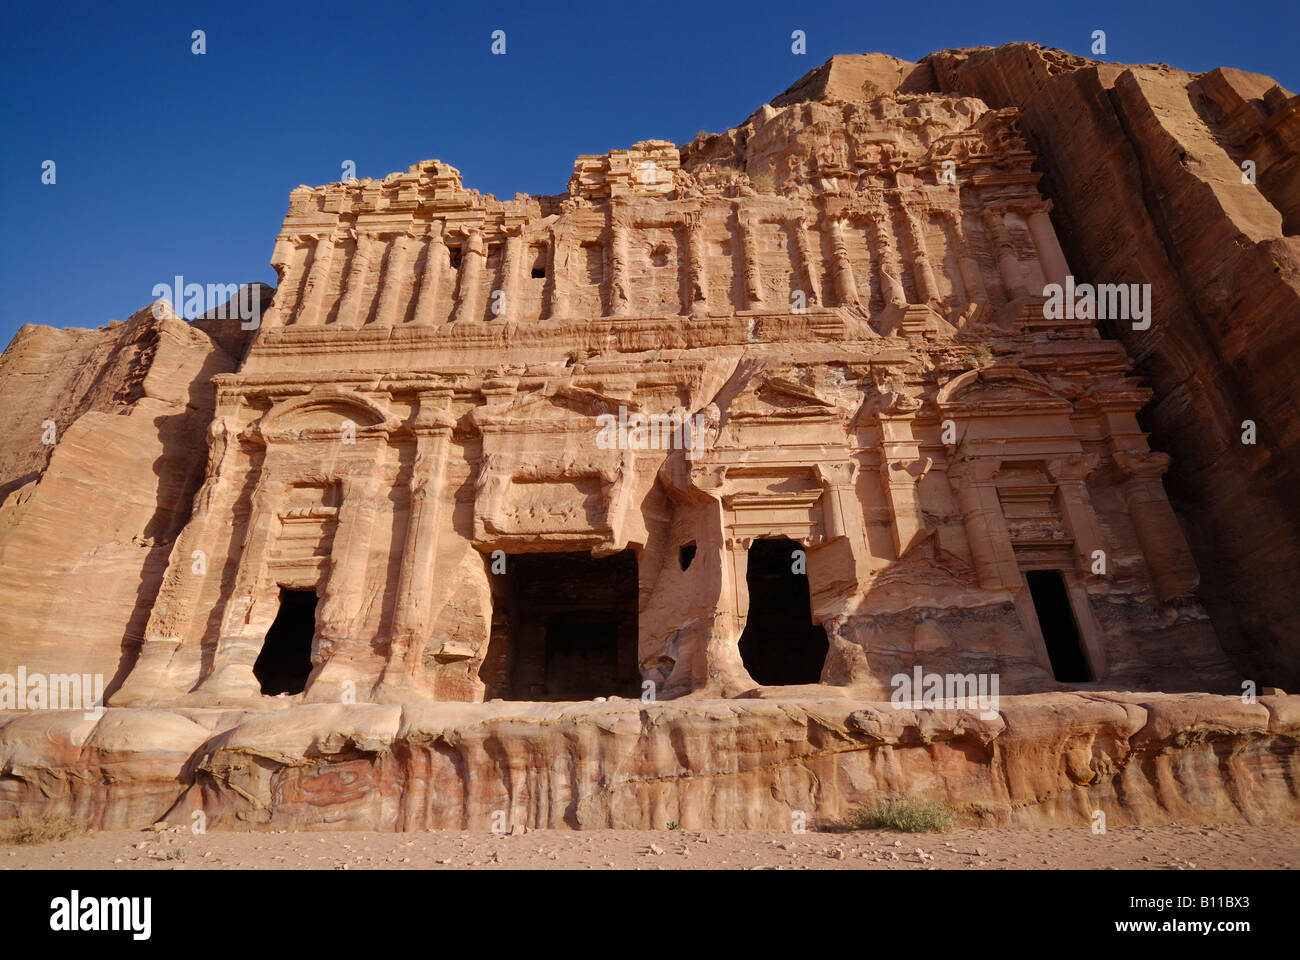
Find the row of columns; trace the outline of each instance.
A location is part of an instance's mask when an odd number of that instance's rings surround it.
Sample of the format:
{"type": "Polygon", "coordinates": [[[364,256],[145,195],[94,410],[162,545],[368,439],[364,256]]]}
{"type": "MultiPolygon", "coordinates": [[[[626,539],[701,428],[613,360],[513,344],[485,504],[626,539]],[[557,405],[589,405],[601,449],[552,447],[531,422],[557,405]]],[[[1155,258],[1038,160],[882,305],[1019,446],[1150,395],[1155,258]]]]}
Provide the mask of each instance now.
{"type": "MultiPolygon", "coordinates": [[[[370,315],[372,273],[380,276],[373,324],[386,327],[401,322],[403,307],[415,293],[414,325],[432,326],[439,291],[452,272],[448,247],[440,222],[426,238],[404,231],[391,236],[356,234],[335,321],[340,328],[360,328],[370,315]],[[426,250],[418,278],[412,279],[421,244],[426,250]]],[[[983,206],[980,213],[1008,296],[1014,299],[1031,295],[1006,219],[1008,212],[1024,217],[1048,281],[1062,283],[1068,269],[1044,202],[1013,204],[997,202],[983,206]]],[[[276,257],[287,276],[263,324],[273,326],[288,319],[301,326],[323,325],[331,309],[326,295],[336,259],[345,255],[347,237],[332,232],[316,237],[304,278],[291,251],[278,244],[276,257]]],[[[633,309],[630,270],[632,221],[622,203],[611,203],[606,239],[608,274],[607,316],[627,316],[633,309]]],[[[870,215],[869,240],[879,268],[882,299],[886,305],[906,306],[908,302],[902,278],[903,260],[889,207],[883,207],[870,215]]],[[[453,321],[482,319],[482,290],[488,250],[481,228],[460,228],[460,277],[453,321]]],[[[701,316],[707,309],[708,275],[703,211],[693,211],[653,225],[681,228],[685,236],[688,313],[701,316]]],[[[555,229],[548,250],[552,279],[548,318],[570,320],[577,277],[579,244],[572,230],[555,229]]],[[[919,299],[925,303],[939,301],[941,292],[925,238],[925,214],[906,204],[900,208],[908,264],[919,299]]],[[[526,267],[524,225],[506,224],[500,289],[493,292],[493,318],[516,319],[520,271],[526,267]]],[[[752,212],[739,211],[736,220],[746,309],[762,309],[767,303],[757,232],[759,220],[752,212]]],[[[831,276],[838,305],[862,305],[846,238],[850,216],[823,216],[831,253],[831,276]]],[[[967,301],[975,303],[989,298],[958,207],[935,210],[955,253],[967,301]]],[[[808,304],[821,304],[817,248],[807,216],[791,220],[796,255],[795,284],[805,284],[808,304]]]]}
{"type": "MultiPolygon", "coordinates": [[[[687,312],[693,316],[702,316],[707,313],[709,281],[707,262],[707,237],[704,210],[694,210],[664,220],[638,224],[643,227],[657,227],[682,230],[685,242],[684,266],[688,301],[687,312]]],[[[609,295],[607,301],[607,316],[627,316],[633,309],[630,279],[630,251],[631,219],[620,203],[611,206],[608,236],[609,295]]],[[[741,253],[742,274],[746,309],[762,309],[767,303],[756,231],[758,220],[743,212],[737,214],[737,232],[741,253]]],[[[572,277],[557,272],[553,295],[566,306],[571,302],[567,289],[572,277]]],[[[810,244],[805,240],[797,244],[805,272],[812,275],[810,244]]],[[[551,317],[561,316],[553,307],[551,317]]]]}
{"type": "MultiPolygon", "coordinates": [[[[356,234],[334,323],[341,328],[359,328],[366,322],[373,294],[369,282],[372,273],[380,273],[373,325],[390,326],[400,322],[399,312],[408,295],[406,285],[422,239],[405,231],[387,239],[384,235],[356,234]]],[[[287,274],[275,307],[264,318],[265,327],[287,322],[304,326],[323,325],[331,312],[326,290],[338,257],[346,255],[347,237],[331,233],[315,237],[303,280],[290,255],[282,254],[287,274]]],[[[633,308],[630,274],[631,223],[616,207],[611,213],[606,242],[609,283],[607,316],[626,316],[633,308]]],[[[479,319],[483,313],[482,284],[488,250],[481,229],[468,229],[460,246],[461,260],[458,293],[452,317],[454,321],[479,319]]],[[[555,230],[548,250],[552,279],[548,318],[571,319],[580,245],[572,231],[555,230]]],[[[412,323],[425,326],[434,324],[434,305],[442,282],[450,272],[449,250],[437,224],[425,243],[426,251],[416,287],[417,301],[412,323]]],[[[662,225],[681,227],[686,235],[686,264],[691,314],[702,315],[707,309],[708,281],[703,214],[698,211],[662,225]]],[[[522,225],[507,226],[496,319],[513,320],[517,315],[519,274],[524,265],[525,244],[522,225]]],[[[758,309],[767,304],[754,217],[740,216],[738,227],[747,308],[758,309]]],[[[801,280],[806,284],[809,304],[822,302],[808,219],[800,218],[794,225],[801,280]]]]}
{"type": "MultiPolygon", "coordinates": [[[[370,276],[379,273],[378,296],[370,323],[380,327],[401,323],[405,307],[413,293],[416,301],[411,323],[420,326],[434,326],[437,302],[444,283],[453,281],[449,249],[440,223],[426,237],[403,231],[392,236],[357,233],[347,265],[333,325],[353,329],[366,325],[374,295],[370,276]],[[422,245],[425,252],[417,275],[414,270],[422,245]]],[[[328,291],[330,278],[340,259],[347,257],[348,236],[330,233],[315,237],[303,280],[294,274],[297,269],[288,257],[287,273],[272,309],[263,317],[263,326],[273,327],[287,323],[303,326],[324,325],[332,308],[328,291]]],[[[474,311],[481,307],[477,289],[486,261],[486,245],[480,231],[470,229],[461,245],[463,274],[462,291],[453,320],[474,318],[474,311]]]]}
{"type": "MultiPolygon", "coordinates": [[[[1006,219],[1008,212],[1023,217],[1029,229],[1046,281],[1062,284],[1069,269],[1049,216],[1050,204],[1044,201],[1028,202],[992,203],[981,207],[981,220],[992,245],[1006,294],[1011,300],[1031,295],[1006,219]]],[[[901,278],[903,258],[895,237],[890,209],[884,206],[870,214],[869,238],[879,271],[882,298],[885,305],[906,306],[908,301],[901,278]]],[[[955,257],[967,302],[988,301],[988,292],[965,228],[963,209],[945,206],[934,209],[955,257]]],[[[908,248],[908,259],[917,294],[923,303],[941,300],[941,292],[925,237],[925,212],[908,205],[901,205],[900,213],[908,248]]],[[[858,292],[844,235],[850,218],[830,216],[827,225],[832,253],[832,274],[839,303],[845,306],[858,305],[858,292]]]]}

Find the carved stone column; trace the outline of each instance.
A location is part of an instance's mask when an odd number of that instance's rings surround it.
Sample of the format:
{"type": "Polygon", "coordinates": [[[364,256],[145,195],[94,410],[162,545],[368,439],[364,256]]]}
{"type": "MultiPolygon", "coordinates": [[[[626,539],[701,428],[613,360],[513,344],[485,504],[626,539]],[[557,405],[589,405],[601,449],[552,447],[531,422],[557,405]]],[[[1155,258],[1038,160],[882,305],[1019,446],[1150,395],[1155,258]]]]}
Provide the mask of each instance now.
{"type": "Polygon", "coordinates": [[[965,460],[950,466],[947,472],[961,510],[980,587],[990,590],[1004,589],[1013,591],[1017,589],[1022,579],[994,480],[1002,462],[996,458],[978,458],[965,460]]]}
{"type": "Polygon", "coordinates": [[[286,482],[263,473],[253,494],[236,580],[226,601],[211,670],[196,692],[207,699],[218,698],[254,697],[260,695],[260,685],[252,672],[278,601],[278,592],[267,589],[267,564],[271,546],[277,536],[281,523],[279,515],[287,497],[289,486],[286,482]]]}
{"type": "Polygon", "coordinates": [[[1005,223],[1004,216],[1006,209],[1003,205],[994,204],[983,207],[982,216],[994,244],[1000,273],[1008,292],[1009,299],[1018,299],[1030,295],[1010,233],[1005,223]]]}
{"type": "Polygon", "coordinates": [[[326,234],[317,239],[303,293],[302,304],[295,322],[300,325],[311,326],[322,324],[328,311],[324,302],[333,260],[335,242],[332,234],[326,234]]]}
{"type": "Polygon", "coordinates": [[[795,242],[806,287],[808,305],[821,305],[822,295],[816,267],[818,263],[813,254],[810,232],[814,226],[807,218],[800,218],[794,225],[795,242]]]}
{"type": "Polygon", "coordinates": [[[1091,569],[1093,552],[1103,549],[1102,537],[1086,486],[1086,480],[1098,461],[1095,455],[1072,454],[1068,456],[1049,460],[1046,465],[1049,474],[1055,482],[1064,525],[1073,539],[1076,565],[1086,575],[1091,569]]]}
{"type": "Polygon", "coordinates": [[[505,226],[506,239],[501,271],[500,287],[503,297],[499,313],[494,314],[495,320],[510,321],[518,317],[517,302],[518,276],[523,257],[523,240],[521,223],[505,226]]]}
{"type": "Polygon", "coordinates": [[[487,253],[486,244],[480,230],[473,229],[468,232],[466,241],[462,247],[462,258],[460,272],[459,299],[455,309],[454,321],[482,321],[483,313],[481,297],[481,286],[486,267],[487,253]]]}
{"type": "Polygon", "coordinates": [[[1175,514],[1167,498],[1161,478],[1169,466],[1170,457],[1162,453],[1116,452],[1115,463],[1127,478],[1122,488],[1128,511],[1158,598],[1164,602],[1191,594],[1199,584],[1199,574],[1175,514]]]}
{"type": "Polygon", "coordinates": [[[315,669],[305,692],[309,700],[317,701],[338,699],[340,680],[351,679],[346,661],[367,646],[358,635],[364,605],[371,535],[380,496],[382,462],[381,447],[374,462],[359,461],[349,465],[340,477],[340,503],[330,558],[329,573],[323,589],[317,617],[319,628],[312,646],[311,660],[315,669]]]}
{"type": "Polygon", "coordinates": [[[1035,245],[1046,282],[1064,286],[1070,270],[1049,214],[1051,207],[1050,200],[1035,204],[1026,211],[1029,229],[1035,245]]]}
{"type": "Polygon", "coordinates": [[[987,301],[988,297],[978,265],[968,245],[963,226],[963,215],[961,210],[950,208],[941,211],[941,215],[948,230],[949,240],[957,256],[958,264],[967,301],[971,303],[987,301]]]}
{"type": "Polygon", "coordinates": [[[687,256],[686,260],[687,274],[688,310],[690,315],[697,317],[707,315],[708,280],[705,257],[705,234],[702,211],[691,211],[683,216],[682,226],[686,236],[687,256]]]}
{"type": "Polygon", "coordinates": [[[841,219],[829,218],[828,225],[832,244],[833,272],[838,299],[841,306],[850,306],[857,305],[859,301],[858,292],[852,270],[852,264],[847,249],[844,236],[844,223],[841,219]]]}
{"type": "MultiPolygon", "coordinates": [[[[697,599],[719,613],[707,627],[701,656],[682,657],[692,665],[690,688],[729,696],[755,685],[744,665],[738,647],[741,630],[736,602],[737,584],[742,590],[745,580],[743,572],[737,578],[738,551],[729,548],[722,495],[726,478],[726,466],[714,464],[695,464],[688,468],[693,498],[699,506],[697,531],[699,538],[698,558],[704,561],[698,581],[702,585],[697,599]]],[[[669,679],[670,688],[675,684],[675,676],[669,679]]]]}
{"type": "Polygon", "coordinates": [[[905,288],[901,279],[901,264],[898,255],[892,228],[892,220],[887,207],[871,218],[871,228],[880,276],[882,297],[886,306],[907,307],[907,302],[905,288]]]}
{"type": "Polygon", "coordinates": [[[417,678],[425,645],[431,628],[434,569],[441,518],[444,476],[451,433],[455,421],[449,411],[453,391],[448,388],[420,392],[418,413],[412,426],[416,436],[416,453],[409,481],[410,508],[397,589],[392,635],[384,671],[376,690],[376,700],[400,701],[403,692],[418,688],[422,695],[431,695],[432,690],[419,684],[417,678]]]}
{"type": "Polygon", "coordinates": [[[913,420],[911,416],[890,417],[882,414],[879,418],[881,433],[881,456],[880,469],[892,516],[891,528],[897,557],[901,559],[928,536],[918,494],[918,485],[931,465],[929,458],[920,458],[919,445],[913,433],[913,420]]]}
{"type": "Polygon", "coordinates": [[[815,473],[824,490],[822,498],[825,535],[827,543],[840,538],[847,538],[856,560],[865,540],[865,527],[861,503],[855,490],[856,461],[816,463],[815,473]]]}
{"type": "Polygon", "coordinates": [[[756,221],[752,214],[738,212],[737,219],[742,256],[745,292],[749,309],[761,308],[765,303],[760,254],[755,233],[756,221]]]}
{"type": "Polygon", "coordinates": [[[631,305],[628,270],[629,270],[629,226],[620,205],[611,202],[608,235],[608,260],[609,264],[608,315],[621,316],[629,314],[631,305]]]}
{"type": "Polygon", "coordinates": [[[922,218],[914,209],[904,206],[903,215],[907,230],[914,275],[919,295],[923,303],[941,300],[940,292],[927,249],[922,218]]]}
{"type": "Polygon", "coordinates": [[[420,326],[432,326],[435,321],[435,312],[443,278],[447,276],[450,269],[449,253],[443,238],[443,224],[435,220],[427,243],[413,323],[420,326]]]}
{"type": "Polygon", "coordinates": [[[557,227],[552,229],[552,241],[550,245],[551,297],[548,313],[548,319],[569,319],[571,312],[571,299],[574,282],[573,272],[576,247],[573,234],[570,230],[557,227]]]}
{"type": "Polygon", "coordinates": [[[365,321],[367,312],[363,306],[369,303],[366,288],[368,282],[372,261],[377,252],[374,247],[381,242],[365,234],[358,233],[344,289],[336,319],[336,325],[346,328],[359,328],[365,321]]]}
{"type": "MultiPolygon", "coordinates": [[[[296,262],[296,240],[282,236],[277,239],[270,262],[277,275],[277,288],[271,304],[261,318],[259,327],[269,329],[282,326],[291,321],[296,305],[298,280],[296,262]]],[[[179,314],[182,309],[182,304],[174,304],[173,309],[179,314]]]]}
{"type": "Polygon", "coordinates": [[[405,282],[411,272],[411,261],[417,241],[407,233],[403,232],[395,235],[389,250],[380,285],[378,304],[374,323],[379,326],[392,326],[399,321],[407,300],[405,293],[405,282]]]}

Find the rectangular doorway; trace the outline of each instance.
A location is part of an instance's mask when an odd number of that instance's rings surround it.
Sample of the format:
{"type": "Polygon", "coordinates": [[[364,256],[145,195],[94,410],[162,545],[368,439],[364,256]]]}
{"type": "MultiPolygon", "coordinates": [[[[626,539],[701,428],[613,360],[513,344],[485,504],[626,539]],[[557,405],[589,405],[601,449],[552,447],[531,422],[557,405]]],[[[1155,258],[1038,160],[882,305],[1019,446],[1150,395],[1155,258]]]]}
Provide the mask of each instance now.
{"type": "Polygon", "coordinates": [[[805,552],[799,544],[787,538],[755,539],[748,550],[746,578],[749,600],[745,626],[739,641],[739,649],[743,664],[753,680],[763,686],[819,684],[829,648],[829,642],[824,628],[813,620],[805,552]]]}
{"type": "Polygon", "coordinates": [[[1093,678],[1081,645],[1081,637],[1061,571],[1057,570],[1027,570],[1025,576],[1047,650],[1055,679],[1064,683],[1090,682],[1093,678]]]}
{"type": "Polygon", "coordinates": [[[480,675],[486,686],[485,699],[548,701],[577,701],[612,696],[640,696],[640,675],[637,663],[638,582],[636,553],[630,549],[602,559],[575,552],[506,555],[503,573],[493,573],[491,560],[487,562],[493,597],[493,626],[489,648],[480,675]]]}

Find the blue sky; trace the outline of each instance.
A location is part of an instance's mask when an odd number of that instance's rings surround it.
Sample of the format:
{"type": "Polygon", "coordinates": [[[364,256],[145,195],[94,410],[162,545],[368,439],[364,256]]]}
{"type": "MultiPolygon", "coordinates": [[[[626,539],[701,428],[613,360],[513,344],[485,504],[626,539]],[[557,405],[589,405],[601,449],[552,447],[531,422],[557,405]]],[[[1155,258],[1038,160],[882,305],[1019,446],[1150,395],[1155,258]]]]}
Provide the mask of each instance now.
{"type": "Polygon", "coordinates": [[[267,262],[293,186],[341,180],[343,161],[352,160],[360,177],[379,177],[435,156],[461,169],[466,186],[505,197],[562,192],[577,154],[600,153],[652,137],[687,141],[699,130],[727,129],[834,53],[881,51],[912,60],[938,49],[1031,40],[1088,56],[1092,30],[1106,30],[1109,61],[1166,63],[1195,72],[1224,64],[1271,75],[1292,91],[1300,88],[1295,43],[1300,27],[1296,0],[1261,6],[1224,2],[1122,3],[816,2],[574,4],[294,3],[274,1],[258,4],[97,3],[81,5],[9,4],[0,67],[0,218],[5,227],[0,265],[0,344],[26,322],[91,328],[128,315],[149,303],[153,286],[179,274],[201,284],[275,280],[267,262]],[[491,33],[506,30],[506,56],[491,55],[491,33]],[[790,52],[794,29],[806,32],[807,54],[790,52]],[[190,53],[195,28],[206,32],[206,54],[190,53]],[[45,160],[56,161],[56,184],[40,183],[45,160]]]}

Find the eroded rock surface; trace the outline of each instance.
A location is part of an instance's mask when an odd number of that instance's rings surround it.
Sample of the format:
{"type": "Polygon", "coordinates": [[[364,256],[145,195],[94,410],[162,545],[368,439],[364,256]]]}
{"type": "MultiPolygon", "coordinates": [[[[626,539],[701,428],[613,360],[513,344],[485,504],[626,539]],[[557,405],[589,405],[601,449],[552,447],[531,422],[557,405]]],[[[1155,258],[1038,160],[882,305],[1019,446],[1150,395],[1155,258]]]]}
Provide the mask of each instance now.
{"type": "Polygon", "coordinates": [[[239,360],[219,344],[239,350],[238,324],[216,320],[185,321],[151,306],[126,321],[95,330],[60,330],[24,325],[0,360],[0,406],[7,423],[0,440],[0,672],[15,675],[20,665],[30,672],[102,674],[108,687],[136,654],[173,542],[187,520],[206,454],[205,430],[212,417],[211,376],[236,369],[239,360]]]}
{"type": "Polygon", "coordinates": [[[885,795],[922,795],[951,804],[966,825],[1088,825],[1100,809],[1112,825],[1294,821],[1300,813],[1296,785],[1300,780],[1300,697],[1268,696],[1249,706],[1234,697],[1100,692],[1008,698],[987,717],[971,711],[912,709],[840,698],[781,701],[687,699],[655,705],[623,700],[589,703],[303,705],[267,711],[109,709],[98,722],[78,714],[0,720],[0,803],[6,811],[53,811],[109,830],[146,825],[160,818],[183,824],[200,808],[212,827],[249,829],[498,829],[515,827],[661,829],[672,821],[687,829],[790,829],[799,810],[811,826],[841,822],[860,804],[885,795]]]}

